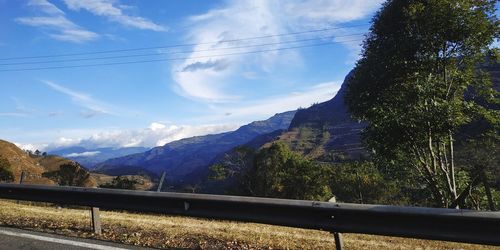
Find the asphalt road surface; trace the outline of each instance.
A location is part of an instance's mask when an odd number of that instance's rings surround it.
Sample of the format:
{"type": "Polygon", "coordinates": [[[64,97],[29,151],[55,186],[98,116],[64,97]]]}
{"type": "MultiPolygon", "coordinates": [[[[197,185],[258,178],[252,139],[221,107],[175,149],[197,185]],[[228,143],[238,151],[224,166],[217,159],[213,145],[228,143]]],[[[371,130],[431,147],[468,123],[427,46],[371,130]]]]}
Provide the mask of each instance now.
{"type": "Polygon", "coordinates": [[[118,244],[96,240],[84,239],[49,234],[30,231],[17,229],[0,227],[0,250],[15,250],[19,249],[26,250],[82,250],[86,249],[109,250],[114,250],[133,249],[131,250],[148,249],[146,248],[140,248],[126,245],[118,244]]]}

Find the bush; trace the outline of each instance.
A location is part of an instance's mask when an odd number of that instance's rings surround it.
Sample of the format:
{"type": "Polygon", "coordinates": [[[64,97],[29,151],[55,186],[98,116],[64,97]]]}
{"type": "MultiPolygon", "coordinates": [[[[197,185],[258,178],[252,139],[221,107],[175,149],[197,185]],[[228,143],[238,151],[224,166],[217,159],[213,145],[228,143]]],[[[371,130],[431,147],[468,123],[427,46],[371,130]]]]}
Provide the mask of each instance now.
{"type": "Polygon", "coordinates": [[[11,166],[9,161],[5,158],[0,156],[0,181],[5,182],[13,182],[14,180],[14,175],[11,169],[11,166]]]}
{"type": "Polygon", "coordinates": [[[99,186],[101,188],[120,189],[136,190],[137,189],[136,185],[139,184],[139,181],[135,179],[122,176],[116,176],[111,183],[106,183],[99,186]]]}

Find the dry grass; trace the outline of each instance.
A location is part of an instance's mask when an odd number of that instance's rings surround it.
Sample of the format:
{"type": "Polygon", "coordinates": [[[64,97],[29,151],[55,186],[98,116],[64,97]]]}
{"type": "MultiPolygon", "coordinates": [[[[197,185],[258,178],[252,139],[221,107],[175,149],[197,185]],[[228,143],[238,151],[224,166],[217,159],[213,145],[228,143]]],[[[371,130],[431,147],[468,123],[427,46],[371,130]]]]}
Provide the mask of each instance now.
{"type": "MultiPolygon", "coordinates": [[[[103,226],[103,234],[99,236],[93,235],[90,231],[90,214],[89,210],[61,208],[37,205],[21,204],[11,201],[0,200],[0,225],[81,237],[107,240],[129,244],[161,248],[228,249],[331,249],[335,247],[332,235],[326,232],[311,230],[307,230],[250,223],[244,223],[198,219],[175,216],[165,216],[103,211],[101,215],[103,226]]],[[[496,249],[491,247],[476,245],[387,237],[352,234],[346,234],[344,238],[345,249],[496,249]]]]}

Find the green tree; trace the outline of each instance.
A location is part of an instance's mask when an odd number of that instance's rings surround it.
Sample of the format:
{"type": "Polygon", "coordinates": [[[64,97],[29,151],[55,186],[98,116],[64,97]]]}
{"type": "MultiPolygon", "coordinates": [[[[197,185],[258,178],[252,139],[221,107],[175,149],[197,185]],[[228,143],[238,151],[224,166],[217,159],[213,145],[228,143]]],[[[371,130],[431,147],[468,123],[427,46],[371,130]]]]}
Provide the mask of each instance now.
{"type": "Polygon", "coordinates": [[[252,195],[268,197],[297,199],[314,200],[328,200],[332,195],[328,183],[329,178],[325,168],[309,160],[305,159],[297,153],[291,151],[286,144],[279,142],[273,144],[268,148],[263,148],[255,155],[253,167],[248,175],[251,190],[250,191],[252,195]]]}
{"type": "Polygon", "coordinates": [[[76,162],[70,162],[72,163],[67,163],[60,165],[59,170],[47,172],[43,173],[42,176],[53,180],[62,186],[84,186],[88,183],[91,178],[89,172],[78,163],[76,162]]]}
{"type": "Polygon", "coordinates": [[[468,178],[472,178],[467,186],[472,194],[474,188],[479,185],[483,185],[481,189],[476,191],[480,193],[478,196],[487,198],[485,200],[486,205],[481,204],[483,199],[471,197],[467,200],[465,196],[460,197],[461,203],[469,202],[469,207],[478,208],[485,207],[492,211],[496,210],[497,205],[495,204],[500,202],[500,200],[495,201],[495,197],[494,193],[498,192],[493,189],[496,183],[500,183],[500,176],[495,176],[495,172],[500,172],[500,146],[497,140],[493,137],[488,137],[484,138],[477,138],[470,141],[464,145],[462,149],[458,151],[457,158],[457,162],[468,170],[468,178]]]}
{"type": "Polygon", "coordinates": [[[330,169],[331,171],[331,188],[338,201],[358,203],[383,204],[397,204],[404,203],[404,199],[398,195],[398,191],[394,182],[385,178],[372,162],[356,162],[352,161],[333,165],[330,169]]]}
{"type": "Polygon", "coordinates": [[[466,187],[457,185],[454,146],[455,136],[458,129],[480,112],[485,117],[494,117],[493,111],[464,98],[467,91],[471,91],[485,100],[492,101],[498,96],[492,88],[489,76],[477,68],[493,40],[499,35],[499,22],[495,15],[495,0],[478,1],[474,0],[388,0],[373,19],[373,24],[363,46],[363,53],[347,86],[346,103],[356,118],[370,122],[364,134],[366,140],[373,153],[376,164],[399,167],[407,167],[421,175],[426,185],[431,191],[435,206],[455,206],[460,195],[467,195],[466,187]]]}
{"type": "Polygon", "coordinates": [[[225,193],[248,195],[251,189],[248,175],[253,167],[253,161],[256,153],[254,149],[246,146],[238,146],[228,153],[217,163],[210,167],[209,180],[211,184],[223,188],[225,193]]]}
{"type": "Polygon", "coordinates": [[[1,156],[0,157],[0,182],[2,181],[6,182],[10,182],[14,181],[14,177],[13,173],[11,169],[11,165],[9,161],[5,158],[1,156]]]}

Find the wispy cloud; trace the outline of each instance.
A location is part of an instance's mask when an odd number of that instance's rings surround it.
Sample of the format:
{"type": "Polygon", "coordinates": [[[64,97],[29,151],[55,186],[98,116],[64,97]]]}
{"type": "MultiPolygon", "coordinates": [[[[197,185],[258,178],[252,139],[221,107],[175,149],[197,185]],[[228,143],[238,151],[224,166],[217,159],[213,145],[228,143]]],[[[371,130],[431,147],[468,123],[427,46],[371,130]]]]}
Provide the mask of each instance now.
{"type": "Polygon", "coordinates": [[[221,71],[225,69],[229,66],[227,60],[217,59],[219,60],[210,60],[206,62],[196,62],[185,66],[182,70],[182,72],[192,72],[200,70],[206,70],[210,69],[214,71],[221,71]]]}
{"type": "MultiPolygon", "coordinates": [[[[291,67],[303,65],[300,52],[287,50],[253,54],[252,53],[227,56],[221,56],[221,51],[206,51],[207,49],[222,48],[236,45],[240,47],[247,45],[263,43],[272,44],[258,49],[272,50],[287,47],[279,42],[287,40],[282,37],[269,37],[265,39],[227,42],[223,41],[245,37],[258,37],[274,34],[278,34],[329,27],[339,27],[335,29],[320,35],[330,37],[336,35],[352,34],[359,31],[353,28],[339,28],[346,23],[364,18],[380,6],[384,0],[307,0],[294,0],[283,2],[263,0],[246,1],[228,0],[225,3],[200,15],[190,17],[188,21],[191,29],[186,37],[189,42],[196,44],[193,49],[199,52],[192,52],[185,61],[172,65],[172,75],[179,93],[184,96],[205,102],[224,102],[239,99],[228,90],[240,83],[233,81],[235,77],[244,76],[253,71],[251,77],[274,71],[278,68],[291,67]],[[224,62],[223,68],[214,62],[224,62]],[[209,44],[216,41],[215,45],[209,44]]],[[[349,49],[356,55],[360,49],[359,44],[351,42],[341,42],[349,49]]],[[[241,48],[230,52],[244,53],[256,50],[254,48],[241,48]]],[[[344,41],[340,39],[328,39],[332,42],[339,42],[344,41]]]]}
{"type": "Polygon", "coordinates": [[[166,31],[166,28],[151,21],[151,20],[141,17],[128,15],[124,13],[124,9],[128,9],[131,7],[125,5],[115,4],[118,2],[115,0],[63,0],[70,10],[85,10],[90,12],[98,16],[102,16],[108,18],[110,21],[118,23],[125,26],[139,29],[157,31],[166,31]]]}
{"type": "Polygon", "coordinates": [[[15,108],[16,112],[21,113],[28,115],[37,112],[37,111],[35,108],[29,107],[18,98],[16,97],[11,97],[15,104],[15,108]]]}
{"type": "Polygon", "coordinates": [[[77,153],[73,153],[64,155],[64,157],[87,157],[94,156],[101,153],[100,151],[86,151],[88,152],[77,153]]]}
{"type": "Polygon", "coordinates": [[[241,102],[237,104],[225,105],[212,105],[212,109],[217,113],[211,116],[202,117],[203,120],[222,120],[264,119],[275,114],[300,108],[306,108],[315,103],[319,103],[329,100],[335,96],[341,85],[340,82],[325,82],[303,89],[299,92],[293,92],[281,95],[272,96],[262,99],[249,102],[241,102]]]}
{"type": "Polygon", "coordinates": [[[41,28],[47,32],[51,38],[58,40],[79,43],[91,41],[96,39],[100,36],[98,34],[83,28],[74,23],[67,18],[66,17],[64,12],[56,6],[46,0],[30,0],[27,5],[46,15],[42,16],[21,17],[14,19],[21,24],[41,28]]]}
{"type": "Polygon", "coordinates": [[[82,116],[86,118],[90,118],[100,114],[112,114],[111,105],[105,103],[101,101],[95,99],[91,96],[85,93],[79,92],[55,83],[51,81],[42,80],[40,81],[52,89],[65,95],[71,98],[74,103],[84,108],[81,113],[82,116]]]}
{"type": "Polygon", "coordinates": [[[26,4],[29,6],[31,6],[40,9],[40,11],[41,11],[47,14],[54,15],[64,15],[65,13],[57,7],[51,3],[46,0],[31,0],[26,4]]]}

